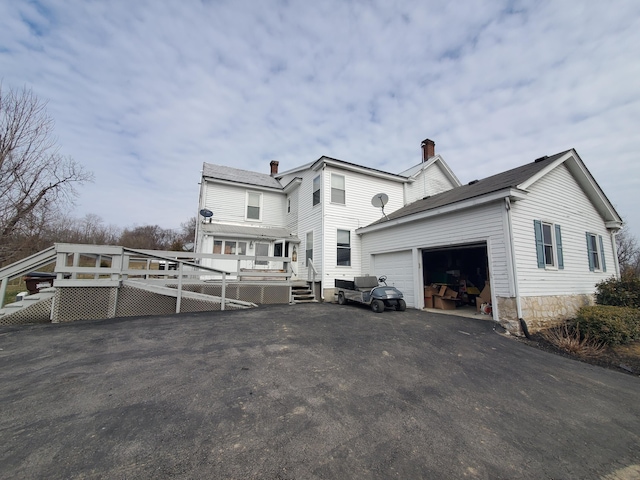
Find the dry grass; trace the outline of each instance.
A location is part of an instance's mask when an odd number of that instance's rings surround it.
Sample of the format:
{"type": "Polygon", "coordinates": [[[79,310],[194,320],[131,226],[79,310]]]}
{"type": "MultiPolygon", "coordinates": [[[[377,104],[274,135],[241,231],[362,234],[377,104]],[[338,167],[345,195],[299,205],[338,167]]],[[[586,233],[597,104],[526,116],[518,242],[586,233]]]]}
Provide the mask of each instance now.
{"type": "Polygon", "coordinates": [[[600,356],[605,351],[606,347],[604,343],[593,340],[586,335],[581,335],[578,329],[572,328],[565,324],[557,327],[551,328],[540,333],[543,338],[555,347],[572,355],[582,358],[591,358],[600,356]]]}

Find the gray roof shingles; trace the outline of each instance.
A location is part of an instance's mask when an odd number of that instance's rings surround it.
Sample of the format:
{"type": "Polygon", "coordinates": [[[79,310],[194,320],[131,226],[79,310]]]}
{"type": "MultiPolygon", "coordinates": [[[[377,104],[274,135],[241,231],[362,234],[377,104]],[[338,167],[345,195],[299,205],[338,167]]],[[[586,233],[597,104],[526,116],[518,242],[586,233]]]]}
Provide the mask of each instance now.
{"type": "Polygon", "coordinates": [[[381,224],[387,221],[445,206],[509,188],[515,188],[568,152],[569,150],[548,157],[489,177],[470,184],[461,186],[414,202],[399,209],[387,215],[388,220],[383,218],[372,224],[381,224]]]}
{"type": "Polygon", "coordinates": [[[279,181],[269,175],[235,168],[226,166],[204,163],[203,166],[203,176],[215,179],[223,180],[250,185],[273,188],[280,190],[283,188],[279,181]]]}

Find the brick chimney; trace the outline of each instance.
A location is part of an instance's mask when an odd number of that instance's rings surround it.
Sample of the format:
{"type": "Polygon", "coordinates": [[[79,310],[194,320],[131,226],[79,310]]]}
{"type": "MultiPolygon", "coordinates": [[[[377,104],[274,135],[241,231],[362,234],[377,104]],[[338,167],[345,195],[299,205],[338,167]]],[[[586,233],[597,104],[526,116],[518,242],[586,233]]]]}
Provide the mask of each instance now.
{"type": "Polygon", "coordinates": [[[278,173],[278,168],[279,162],[274,160],[273,159],[270,163],[270,174],[272,177],[278,173]]]}
{"type": "Polygon", "coordinates": [[[435,143],[434,141],[429,139],[424,139],[421,144],[423,155],[422,161],[425,162],[430,158],[434,156],[435,156],[435,143]]]}

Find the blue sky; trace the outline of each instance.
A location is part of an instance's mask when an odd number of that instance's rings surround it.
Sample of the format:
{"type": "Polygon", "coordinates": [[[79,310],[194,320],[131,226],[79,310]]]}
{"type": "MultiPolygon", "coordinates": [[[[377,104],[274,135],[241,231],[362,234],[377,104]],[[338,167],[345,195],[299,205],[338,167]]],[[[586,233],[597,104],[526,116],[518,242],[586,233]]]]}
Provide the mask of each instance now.
{"type": "Polygon", "coordinates": [[[480,178],[574,147],[636,237],[640,237],[640,161],[640,1],[625,1],[350,1],[182,1],[174,0],[17,2],[0,2],[0,77],[5,88],[28,86],[49,104],[62,154],[71,156],[96,174],[96,182],[81,189],[75,216],[93,212],[109,224],[124,226],[151,224],[174,227],[196,214],[199,174],[204,161],[269,173],[269,160],[279,160],[281,172],[325,155],[397,173],[421,161],[420,142],[428,137],[463,183],[480,178]]]}

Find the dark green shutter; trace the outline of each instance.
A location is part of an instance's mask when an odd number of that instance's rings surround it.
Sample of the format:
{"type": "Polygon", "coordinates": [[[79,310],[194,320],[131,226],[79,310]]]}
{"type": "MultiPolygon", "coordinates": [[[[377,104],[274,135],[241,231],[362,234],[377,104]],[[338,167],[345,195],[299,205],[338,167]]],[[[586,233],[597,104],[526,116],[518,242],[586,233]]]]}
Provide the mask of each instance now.
{"type": "Polygon", "coordinates": [[[603,245],[603,240],[602,236],[599,235],[599,243],[600,247],[602,268],[603,272],[605,272],[607,271],[606,266],[604,250],[603,245]]]}
{"type": "Polygon", "coordinates": [[[589,267],[590,272],[595,270],[593,260],[593,252],[590,239],[590,235],[587,231],[586,234],[586,238],[588,255],[589,267]]]}
{"type": "Polygon", "coordinates": [[[541,221],[538,220],[534,220],[534,227],[536,247],[537,258],[538,268],[545,268],[544,249],[542,229],[541,221]]]}
{"type": "Polygon", "coordinates": [[[560,269],[564,269],[563,256],[562,240],[561,233],[561,229],[560,225],[555,225],[556,248],[557,249],[558,267],[560,269]]]}

